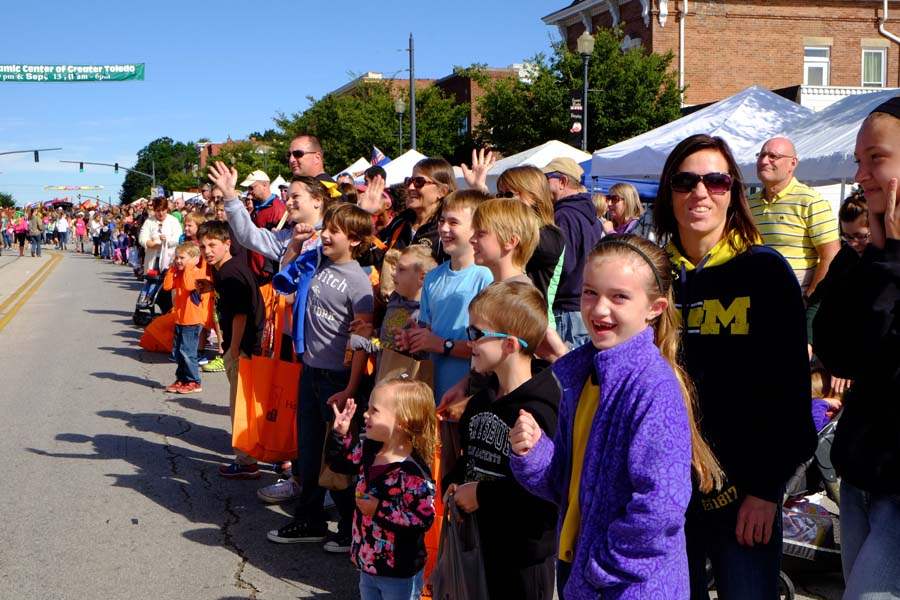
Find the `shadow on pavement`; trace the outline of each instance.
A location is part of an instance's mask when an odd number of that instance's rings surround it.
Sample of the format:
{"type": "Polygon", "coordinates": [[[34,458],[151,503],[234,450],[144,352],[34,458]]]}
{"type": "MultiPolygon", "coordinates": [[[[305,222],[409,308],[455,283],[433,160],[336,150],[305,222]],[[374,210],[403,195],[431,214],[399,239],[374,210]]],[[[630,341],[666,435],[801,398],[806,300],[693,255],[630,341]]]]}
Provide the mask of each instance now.
{"type": "Polygon", "coordinates": [[[122,383],[130,383],[156,389],[160,389],[163,387],[160,382],[140,377],[111,372],[95,372],[90,375],[101,379],[105,379],[122,383]]]}
{"type": "Polygon", "coordinates": [[[119,310],[97,309],[83,309],[83,311],[90,314],[101,315],[120,316],[128,318],[130,323],[130,319],[134,311],[126,310],[119,310]]]}
{"type": "Polygon", "coordinates": [[[229,408],[221,405],[205,403],[205,402],[189,395],[180,395],[168,398],[164,401],[178,404],[184,408],[210,414],[228,416],[230,412],[229,408]]]}
{"type": "MultiPolygon", "coordinates": [[[[358,596],[356,573],[346,555],[327,555],[318,544],[278,545],[266,541],[265,532],[285,524],[287,517],[263,506],[256,497],[256,489],[273,481],[275,476],[264,476],[260,481],[226,481],[217,476],[218,465],[224,463],[231,451],[229,437],[224,430],[195,424],[174,415],[109,410],[96,413],[101,417],[121,420],[128,428],[164,436],[162,442],[151,441],[140,436],[108,434],[86,435],[75,433],[59,433],[55,440],[85,446],[83,452],[53,452],[32,448],[26,451],[45,457],[79,460],[124,460],[133,467],[124,469],[128,473],[108,473],[112,486],[130,489],[145,496],[160,506],[187,519],[198,527],[181,533],[184,538],[206,546],[226,548],[236,555],[238,561],[234,572],[221,573],[223,581],[234,581],[236,587],[249,593],[255,589],[245,578],[247,565],[264,572],[288,586],[297,588],[298,594],[308,598],[312,586],[312,597],[328,595],[333,598],[354,598],[358,596]],[[196,450],[169,442],[175,438],[200,450],[196,450]]],[[[235,595],[222,598],[247,598],[253,595],[235,595]]]]}

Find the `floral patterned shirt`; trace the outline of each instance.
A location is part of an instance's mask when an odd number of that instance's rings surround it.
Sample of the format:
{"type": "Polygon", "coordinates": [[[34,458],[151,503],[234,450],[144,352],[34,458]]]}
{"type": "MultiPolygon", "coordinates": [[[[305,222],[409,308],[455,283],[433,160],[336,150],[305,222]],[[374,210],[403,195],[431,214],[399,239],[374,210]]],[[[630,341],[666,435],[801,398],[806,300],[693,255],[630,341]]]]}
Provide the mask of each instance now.
{"type": "Polygon", "coordinates": [[[331,442],[342,449],[347,459],[361,466],[356,491],[357,495],[367,494],[379,500],[378,508],[372,516],[363,515],[358,509],[354,512],[352,532],[351,559],[358,569],[368,574],[395,577],[412,577],[424,568],[426,557],[424,534],[432,525],[435,515],[434,503],[435,487],[430,471],[411,457],[403,461],[387,465],[376,474],[372,472],[373,462],[381,444],[368,439],[354,444],[352,435],[341,436],[334,434],[331,442]]]}

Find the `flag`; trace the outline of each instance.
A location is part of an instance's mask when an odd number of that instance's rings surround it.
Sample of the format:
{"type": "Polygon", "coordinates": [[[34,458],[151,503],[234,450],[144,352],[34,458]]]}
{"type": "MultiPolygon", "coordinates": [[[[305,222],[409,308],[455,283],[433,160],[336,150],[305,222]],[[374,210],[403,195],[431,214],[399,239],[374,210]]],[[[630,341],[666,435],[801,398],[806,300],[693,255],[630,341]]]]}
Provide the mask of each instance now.
{"type": "Polygon", "coordinates": [[[370,162],[373,165],[382,166],[390,162],[391,159],[384,154],[381,150],[373,146],[373,148],[370,162]]]}

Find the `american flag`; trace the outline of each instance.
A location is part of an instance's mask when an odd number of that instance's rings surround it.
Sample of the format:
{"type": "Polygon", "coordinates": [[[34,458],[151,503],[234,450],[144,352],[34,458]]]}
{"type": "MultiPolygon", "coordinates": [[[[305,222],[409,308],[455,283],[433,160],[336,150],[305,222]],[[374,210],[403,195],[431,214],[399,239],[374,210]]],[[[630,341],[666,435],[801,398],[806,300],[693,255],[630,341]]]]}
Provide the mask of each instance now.
{"type": "Polygon", "coordinates": [[[373,148],[370,161],[372,165],[376,165],[381,166],[388,163],[391,159],[384,154],[381,150],[373,146],[373,148]]]}

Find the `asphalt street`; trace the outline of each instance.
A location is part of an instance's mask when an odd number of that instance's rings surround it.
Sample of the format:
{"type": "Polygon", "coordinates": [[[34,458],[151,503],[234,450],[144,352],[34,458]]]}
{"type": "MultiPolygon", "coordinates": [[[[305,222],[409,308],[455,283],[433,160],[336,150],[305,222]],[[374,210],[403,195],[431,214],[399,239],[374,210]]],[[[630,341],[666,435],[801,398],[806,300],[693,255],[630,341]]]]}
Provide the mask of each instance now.
{"type": "MultiPolygon", "coordinates": [[[[192,396],[166,395],[161,388],[173,381],[175,366],[164,355],[145,352],[137,345],[141,332],[129,319],[140,287],[128,268],[69,253],[0,333],[0,455],[5,457],[4,480],[0,490],[0,599],[84,600],[97,599],[292,599],[324,596],[338,599],[357,598],[357,576],[346,555],[328,555],[316,544],[277,545],[266,541],[265,532],[287,522],[285,509],[263,505],[255,496],[256,488],[277,478],[266,472],[260,481],[226,481],[217,476],[217,467],[229,458],[227,383],[223,372],[204,375],[203,392],[192,396]]],[[[0,283],[5,291],[19,286],[12,272],[31,273],[38,259],[12,258],[4,252],[0,283]]]]}
{"type": "MultiPolygon", "coordinates": [[[[357,576],[346,555],[326,555],[317,544],[277,545],[266,541],[265,532],[287,522],[287,507],[263,505],[254,494],[259,486],[276,481],[274,473],[266,472],[260,481],[226,481],[217,476],[217,467],[230,457],[227,384],[224,373],[204,374],[202,393],[190,396],[166,395],[162,388],[174,380],[175,365],[164,355],[145,352],[137,344],[141,331],[132,324],[131,315],[139,287],[130,269],[69,252],[13,316],[0,309],[0,373],[0,456],[5,457],[0,498],[0,599],[70,600],[117,599],[191,600],[286,599],[321,597],[340,599],[357,598],[357,576]]],[[[0,260],[0,303],[39,269],[39,259],[10,257],[6,252],[0,260]]],[[[798,587],[798,598],[840,598],[840,575],[793,575],[798,587]]]]}

